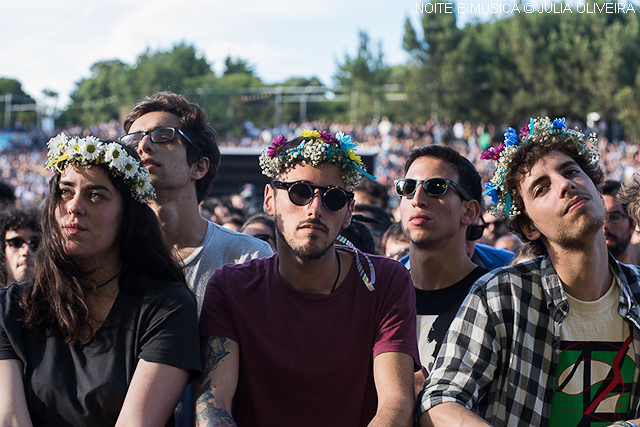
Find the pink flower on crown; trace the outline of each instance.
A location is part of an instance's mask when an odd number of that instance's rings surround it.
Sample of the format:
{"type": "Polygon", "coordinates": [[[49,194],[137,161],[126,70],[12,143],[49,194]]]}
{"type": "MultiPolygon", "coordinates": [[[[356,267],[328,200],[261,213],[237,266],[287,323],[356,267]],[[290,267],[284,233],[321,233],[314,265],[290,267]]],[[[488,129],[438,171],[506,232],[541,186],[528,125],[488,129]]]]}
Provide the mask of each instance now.
{"type": "Polygon", "coordinates": [[[524,140],[525,139],[529,136],[530,132],[530,128],[529,124],[527,124],[521,128],[519,135],[520,138],[524,140]]]}
{"type": "Polygon", "coordinates": [[[273,140],[267,150],[267,154],[272,160],[277,155],[281,148],[287,144],[288,142],[286,138],[282,135],[277,135],[273,140]]]}
{"type": "Polygon", "coordinates": [[[497,147],[492,147],[488,149],[481,153],[481,159],[484,160],[493,160],[498,161],[500,157],[500,155],[505,145],[506,144],[502,143],[497,147]]]}

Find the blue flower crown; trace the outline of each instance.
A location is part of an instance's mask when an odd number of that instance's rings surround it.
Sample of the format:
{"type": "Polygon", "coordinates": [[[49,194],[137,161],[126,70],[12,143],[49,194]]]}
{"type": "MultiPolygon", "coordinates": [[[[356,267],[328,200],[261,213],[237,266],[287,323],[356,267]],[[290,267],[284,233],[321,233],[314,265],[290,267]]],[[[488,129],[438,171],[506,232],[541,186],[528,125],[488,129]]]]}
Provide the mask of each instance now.
{"type": "Polygon", "coordinates": [[[488,211],[497,217],[513,219],[521,213],[512,202],[513,194],[505,188],[504,180],[508,170],[510,169],[514,154],[518,149],[526,144],[538,144],[548,141],[557,136],[561,136],[566,144],[574,144],[578,150],[579,154],[590,153],[590,164],[599,164],[600,154],[597,149],[597,138],[593,131],[586,139],[583,132],[577,129],[566,129],[565,118],[551,120],[547,117],[535,119],[531,118],[530,123],[524,126],[518,135],[515,129],[509,127],[505,133],[505,140],[498,147],[490,148],[481,154],[481,159],[496,161],[496,172],[489,182],[485,183],[483,195],[487,195],[491,197],[493,204],[488,211]]]}

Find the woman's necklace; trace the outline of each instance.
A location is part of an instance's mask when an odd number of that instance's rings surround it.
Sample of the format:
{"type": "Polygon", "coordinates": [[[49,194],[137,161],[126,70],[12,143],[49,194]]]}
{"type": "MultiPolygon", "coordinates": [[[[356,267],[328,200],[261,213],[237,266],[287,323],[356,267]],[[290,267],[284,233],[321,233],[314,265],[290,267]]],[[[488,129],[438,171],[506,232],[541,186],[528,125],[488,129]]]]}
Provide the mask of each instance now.
{"type": "Polygon", "coordinates": [[[92,289],[92,290],[96,290],[106,285],[112,281],[123,271],[124,267],[123,265],[122,268],[112,277],[106,281],[99,285],[93,288],[92,289]]]}
{"type": "Polygon", "coordinates": [[[335,252],[337,256],[338,266],[338,273],[334,284],[330,292],[331,293],[334,291],[338,283],[340,277],[341,269],[340,256],[337,250],[335,252]]]}

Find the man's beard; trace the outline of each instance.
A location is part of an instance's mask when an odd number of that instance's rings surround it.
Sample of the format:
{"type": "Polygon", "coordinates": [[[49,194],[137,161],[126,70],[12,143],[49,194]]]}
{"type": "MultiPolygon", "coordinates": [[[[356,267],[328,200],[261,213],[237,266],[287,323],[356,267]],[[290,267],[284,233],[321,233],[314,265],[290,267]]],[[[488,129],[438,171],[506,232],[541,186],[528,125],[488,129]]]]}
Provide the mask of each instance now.
{"type": "MultiPolygon", "coordinates": [[[[320,258],[327,253],[330,249],[334,247],[334,241],[329,242],[325,247],[312,247],[312,245],[293,247],[282,232],[283,225],[283,221],[281,217],[276,216],[275,226],[277,232],[285,246],[291,250],[298,258],[310,260],[315,260],[320,258]]],[[[325,226],[319,221],[310,220],[306,222],[325,226]]]]}
{"type": "Polygon", "coordinates": [[[612,243],[607,244],[608,249],[611,254],[616,258],[625,252],[630,242],[630,237],[626,239],[622,240],[617,236],[607,232],[605,232],[605,238],[608,238],[612,240],[612,243]]]}

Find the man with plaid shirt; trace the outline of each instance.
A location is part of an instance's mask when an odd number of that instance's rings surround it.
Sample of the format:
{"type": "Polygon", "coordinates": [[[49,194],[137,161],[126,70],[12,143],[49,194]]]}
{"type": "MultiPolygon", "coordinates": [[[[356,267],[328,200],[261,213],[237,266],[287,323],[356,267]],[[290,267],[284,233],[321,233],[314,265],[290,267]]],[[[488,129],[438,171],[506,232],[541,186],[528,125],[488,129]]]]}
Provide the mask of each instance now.
{"type": "Polygon", "coordinates": [[[639,425],[640,392],[636,386],[640,372],[640,318],[637,301],[640,296],[640,269],[619,263],[608,253],[602,227],[606,210],[596,186],[603,180],[597,153],[587,147],[587,140],[595,144],[595,137],[585,138],[582,132],[565,128],[564,120],[534,119],[517,134],[510,128],[505,135],[505,143],[484,156],[497,161],[498,169],[486,192],[494,201],[493,213],[506,218],[511,230],[533,245],[541,256],[521,264],[494,270],[476,282],[451,325],[418,404],[420,426],[574,426],[639,425]]]}

